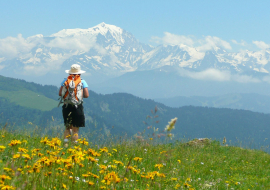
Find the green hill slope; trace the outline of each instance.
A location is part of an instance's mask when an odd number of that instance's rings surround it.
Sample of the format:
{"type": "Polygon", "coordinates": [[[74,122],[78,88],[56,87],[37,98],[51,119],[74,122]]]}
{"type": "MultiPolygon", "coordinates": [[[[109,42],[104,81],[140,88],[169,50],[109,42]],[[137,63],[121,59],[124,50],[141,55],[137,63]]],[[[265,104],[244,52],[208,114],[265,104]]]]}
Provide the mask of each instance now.
{"type": "MultiPolygon", "coordinates": [[[[98,94],[89,90],[90,97],[84,100],[84,104],[86,120],[86,127],[80,130],[92,136],[95,130],[105,135],[113,134],[114,135],[121,135],[126,134],[130,136],[137,134],[144,131],[151,137],[154,127],[159,129],[158,133],[163,133],[165,127],[172,118],[177,117],[178,119],[174,132],[175,138],[209,138],[221,140],[225,136],[232,143],[238,143],[239,141],[246,145],[267,146],[269,143],[270,130],[269,126],[270,120],[270,114],[265,114],[242,110],[237,110],[222,108],[215,108],[187,106],[179,108],[171,108],[151,100],[144,99],[125,93],[119,93],[104,95],[98,94]],[[150,113],[157,107],[157,113],[150,113]]],[[[62,113],[61,108],[56,107],[48,111],[42,111],[42,105],[33,103],[31,108],[29,102],[20,100],[12,97],[12,93],[17,91],[26,92],[26,96],[33,96],[32,102],[39,101],[37,94],[51,103],[46,103],[53,107],[58,96],[58,91],[57,87],[51,86],[45,86],[9,78],[0,77],[0,91],[6,91],[0,100],[0,123],[6,123],[15,124],[14,127],[26,126],[29,121],[45,129],[54,125],[63,125],[62,113]],[[13,84],[8,86],[2,80],[9,80],[13,84]],[[52,124],[52,117],[55,119],[52,124]],[[19,106],[18,102],[22,102],[19,106]]]]}
{"type": "Polygon", "coordinates": [[[29,90],[25,90],[11,91],[0,90],[0,97],[6,98],[7,99],[14,104],[29,108],[37,109],[43,111],[47,111],[51,110],[57,106],[59,102],[49,98],[41,94],[40,96],[39,94],[29,90]]]}
{"type": "Polygon", "coordinates": [[[45,86],[33,83],[31,83],[21,80],[11,78],[0,76],[0,97],[6,98],[8,100],[16,105],[19,105],[24,107],[29,108],[37,109],[43,111],[47,111],[51,110],[56,107],[57,107],[58,103],[57,98],[57,88],[53,86],[49,86],[45,85],[45,86]]]}

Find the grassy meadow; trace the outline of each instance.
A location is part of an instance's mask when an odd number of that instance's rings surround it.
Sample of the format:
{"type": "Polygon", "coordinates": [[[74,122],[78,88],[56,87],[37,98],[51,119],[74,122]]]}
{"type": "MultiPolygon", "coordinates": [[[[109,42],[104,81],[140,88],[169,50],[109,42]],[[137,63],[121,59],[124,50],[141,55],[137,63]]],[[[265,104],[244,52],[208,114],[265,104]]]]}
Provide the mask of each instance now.
{"type": "Polygon", "coordinates": [[[10,91],[0,90],[0,97],[6,98],[12,103],[28,108],[37,109],[43,111],[49,111],[56,107],[58,107],[57,106],[59,102],[49,98],[41,94],[36,93],[32,91],[23,89],[25,90],[15,91],[10,91]]]}
{"type": "Polygon", "coordinates": [[[270,155],[262,151],[258,150],[243,149],[239,147],[230,146],[226,145],[224,140],[224,145],[217,141],[206,140],[202,141],[196,140],[188,142],[178,142],[170,143],[168,138],[168,143],[159,143],[157,135],[152,138],[142,136],[132,139],[119,138],[110,140],[105,144],[88,141],[82,137],[77,144],[70,143],[68,147],[64,147],[63,140],[60,136],[49,136],[29,135],[25,132],[9,132],[3,128],[0,131],[0,189],[33,189],[37,190],[42,189],[157,189],[251,189],[270,189],[270,155]]]}

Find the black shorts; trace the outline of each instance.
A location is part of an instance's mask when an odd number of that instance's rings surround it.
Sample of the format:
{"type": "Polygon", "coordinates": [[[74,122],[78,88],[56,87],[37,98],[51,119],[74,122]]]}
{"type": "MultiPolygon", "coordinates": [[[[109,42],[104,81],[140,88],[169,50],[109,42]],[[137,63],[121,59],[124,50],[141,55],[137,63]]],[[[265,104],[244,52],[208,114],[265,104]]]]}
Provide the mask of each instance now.
{"type": "Polygon", "coordinates": [[[85,127],[85,118],[83,106],[82,104],[78,105],[76,109],[76,107],[69,104],[66,107],[65,103],[62,107],[62,111],[64,120],[64,123],[66,127],[69,127],[69,125],[73,125],[75,127],[85,127]]]}

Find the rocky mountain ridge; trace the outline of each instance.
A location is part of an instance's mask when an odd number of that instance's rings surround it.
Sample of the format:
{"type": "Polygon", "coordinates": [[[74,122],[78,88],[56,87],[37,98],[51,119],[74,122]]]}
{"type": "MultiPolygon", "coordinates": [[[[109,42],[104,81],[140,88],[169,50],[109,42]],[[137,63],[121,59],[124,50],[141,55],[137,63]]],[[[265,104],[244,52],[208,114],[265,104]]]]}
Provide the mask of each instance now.
{"type": "Polygon", "coordinates": [[[264,74],[268,74],[270,70],[269,64],[270,56],[270,49],[253,52],[255,51],[228,52],[220,47],[216,46],[209,50],[205,51],[198,48],[182,44],[176,45],[161,45],[154,47],[141,43],[130,33],[116,26],[103,23],[88,29],[65,29],[46,37],[41,34],[29,37],[25,39],[21,39],[24,43],[21,48],[14,57],[4,56],[0,59],[1,73],[22,73],[26,76],[30,74],[43,75],[50,73],[56,73],[67,67],[74,63],[78,63],[93,76],[102,75],[109,77],[119,76],[125,73],[140,70],[150,70],[160,68],[164,66],[174,66],[194,71],[202,71],[211,68],[223,71],[228,71],[234,73],[246,74],[251,75],[260,73],[264,74]]]}

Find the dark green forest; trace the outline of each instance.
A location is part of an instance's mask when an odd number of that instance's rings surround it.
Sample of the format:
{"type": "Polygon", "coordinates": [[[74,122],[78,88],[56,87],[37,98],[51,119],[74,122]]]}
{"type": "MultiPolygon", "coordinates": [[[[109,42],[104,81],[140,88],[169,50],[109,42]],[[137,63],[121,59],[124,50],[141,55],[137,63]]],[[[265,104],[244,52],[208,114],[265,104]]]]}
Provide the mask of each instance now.
{"type": "MultiPolygon", "coordinates": [[[[88,99],[84,99],[84,107],[86,118],[86,127],[80,130],[89,134],[94,131],[108,135],[123,135],[132,136],[139,132],[145,131],[151,136],[153,131],[153,127],[158,128],[161,134],[168,122],[175,117],[179,118],[173,131],[176,139],[210,138],[220,140],[225,136],[228,142],[235,143],[241,143],[247,145],[267,146],[269,142],[268,138],[270,134],[270,114],[257,113],[250,111],[219,108],[202,107],[186,106],[178,108],[172,108],[148,99],[143,99],[130,94],[122,93],[108,94],[106,95],[98,94],[90,90],[88,99]],[[155,114],[155,108],[157,108],[157,112],[155,114]]],[[[21,106],[11,102],[5,98],[0,98],[0,122],[3,127],[7,122],[7,126],[13,129],[20,128],[27,128],[31,129],[30,122],[44,129],[59,125],[64,127],[62,117],[62,108],[56,106],[50,111],[42,111],[21,106]]],[[[58,100],[58,88],[54,86],[46,86],[15,79],[0,76],[0,90],[7,91],[13,91],[17,93],[18,89],[26,89],[36,92],[54,100],[58,100]]]]}

